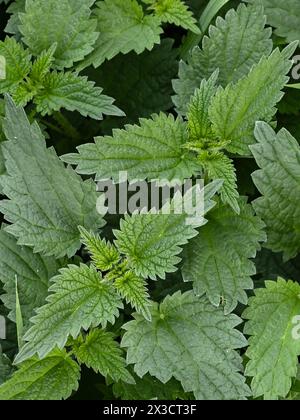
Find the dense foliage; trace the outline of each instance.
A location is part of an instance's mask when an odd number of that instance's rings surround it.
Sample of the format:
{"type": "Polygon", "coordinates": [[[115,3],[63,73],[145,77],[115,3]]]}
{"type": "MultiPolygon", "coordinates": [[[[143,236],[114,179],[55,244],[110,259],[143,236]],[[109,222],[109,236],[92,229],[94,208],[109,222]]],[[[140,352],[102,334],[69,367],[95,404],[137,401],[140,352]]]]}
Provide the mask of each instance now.
{"type": "Polygon", "coordinates": [[[133,400],[254,399],[300,399],[300,83],[300,47],[300,0],[0,0],[0,272],[0,400],[115,399],[133,400]],[[132,212],[126,210],[134,198],[132,192],[118,203],[126,209],[109,215],[98,211],[104,197],[95,184],[113,179],[116,192],[122,189],[125,171],[129,181],[147,186],[190,181],[193,186],[181,199],[202,195],[203,216],[189,214],[177,193],[158,209],[150,208],[132,212]],[[199,189],[198,180],[205,182],[199,189]]]}

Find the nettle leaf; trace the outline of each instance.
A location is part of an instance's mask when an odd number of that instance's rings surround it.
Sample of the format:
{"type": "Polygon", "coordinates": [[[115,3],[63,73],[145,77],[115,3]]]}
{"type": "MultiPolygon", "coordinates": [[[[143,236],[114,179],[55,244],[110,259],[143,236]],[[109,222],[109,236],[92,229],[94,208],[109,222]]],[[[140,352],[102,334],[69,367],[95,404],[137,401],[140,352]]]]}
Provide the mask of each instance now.
{"type": "Polygon", "coordinates": [[[117,249],[110,243],[103,239],[98,235],[88,231],[82,227],[79,228],[81,235],[81,241],[86,247],[96,268],[102,271],[107,271],[112,269],[120,260],[120,255],[117,249]]]}
{"type": "Polygon", "coordinates": [[[245,0],[248,1],[263,4],[267,18],[268,24],[276,28],[275,33],[277,35],[280,37],[286,38],[289,43],[295,40],[300,40],[299,20],[300,18],[300,3],[296,0],[245,0]]]}
{"type": "Polygon", "coordinates": [[[11,99],[7,98],[6,105],[6,119],[4,125],[6,136],[9,141],[0,144],[4,155],[7,173],[0,178],[4,193],[10,200],[1,200],[0,208],[6,220],[13,223],[5,229],[18,239],[18,244],[33,247],[35,252],[40,252],[48,256],[62,257],[66,255],[73,256],[80,247],[80,234],[78,230],[79,225],[92,229],[103,226],[104,222],[96,210],[97,194],[95,184],[91,181],[83,182],[71,168],[65,168],[53,149],[47,149],[43,135],[37,124],[30,125],[23,109],[15,107],[11,99]]]}
{"type": "Polygon", "coordinates": [[[0,386],[0,400],[57,400],[66,399],[71,396],[71,392],[78,390],[78,383],[80,376],[80,368],[65,351],[55,350],[41,361],[37,358],[33,358],[23,363],[20,367],[7,382],[0,386]]]}
{"type": "Polygon", "coordinates": [[[78,147],[78,154],[71,154],[61,157],[64,161],[77,166],[76,171],[81,174],[86,174],[90,175],[96,173],[96,180],[111,178],[119,183],[119,171],[127,171],[129,179],[166,179],[171,181],[175,179],[183,180],[196,174],[200,167],[195,158],[181,147],[189,140],[186,125],[180,117],[176,119],[171,115],[161,114],[155,115],[150,119],[140,119],[140,125],[126,125],[124,130],[117,129],[113,130],[113,136],[97,137],[94,144],[86,144],[78,147]]]}
{"type": "Polygon", "coordinates": [[[230,142],[226,148],[229,152],[236,153],[243,155],[249,155],[249,146],[253,141],[253,131],[255,126],[255,122],[259,120],[270,121],[276,112],[275,106],[283,96],[283,89],[289,79],[287,75],[292,66],[292,62],[290,58],[293,54],[297,46],[297,41],[287,47],[281,52],[277,49],[267,58],[263,57],[258,64],[251,69],[250,73],[235,84],[228,85],[225,89],[221,88],[218,91],[212,102],[209,113],[215,135],[224,141],[230,142]]]}
{"type": "Polygon", "coordinates": [[[20,351],[15,360],[15,363],[20,363],[37,353],[40,358],[45,357],[56,346],[61,349],[65,346],[69,336],[77,338],[80,333],[81,329],[88,330],[91,326],[95,327],[101,324],[105,328],[108,322],[113,323],[123,305],[121,300],[111,283],[102,279],[100,273],[92,266],[87,266],[82,264],[79,266],[69,265],[68,268],[61,269],[59,275],[53,278],[53,284],[49,290],[51,293],[47,299],[47,304],[37,310],[37,314],[32,320],[33,325],[27,332],[24,337],[24,341],[28,341],[20,351]]]}
{"type": "Polygon", "coordinates": [[[135,382],[132,376],[126,368],[126,363],[123,357],[123,352],[120,348],[119,344],[114,340],[114,334],[98,329],[91,331],[84,339],[78,340],[73,349],[75,355],[79,362],[84,364],[88,367],[93,369],[96,373],[100,373],[105,377],[110,377],[114,382],[122,381],[128,384],[134,384],[135,382]]]}
{"type": "Polygon", "coordinates": [[[249,298],[249,306],[242,316],[247,320],[245,327],[245,334],[250,335],[249,343],[249,347],[246,354],[250,360],[247,364],[245,374],[249,376],[253,377],[251,385],[254,397],[264,396],[265,399],[275,399],[286,396],[291,388],[292,378],[296,377],[298,364],[298,357],[300,354],[300,341],[299,326],[297,329],[297,321],[299,325],[300,303],[300,285],[291,281],[286,282],[285,280],[279,278],[277,282],[269,281],[265,283],[266,289],[255,289],[255,297],[249,298]]]}
{"type": "Polygon", "coordinates": [[[127,0],[125,3],[124,0],[105,0],[96,2],[97,8],[93,11],[98,23],[98,28],[100,35],[94,47],[94,51],[85,59],[84,63],[79,66],[79,68],[87,67],[92,64],[95,67],[99,67],[105,60],[109,60],[120,53],[126,54],[131,51],[135,51],[138,55],[147,49],[151,50],[155,44],[160,44],[160,34],[163,32],[160,26],[160,19],[152,15],[145,15],[142,6],[135,0],[127,0]]]}
{"type": "Polygon", "coordinates": [[[210,120],[208,111],[211,104],[212,100],[218,90],[216,85],[218,77],[219,72],[217,69],[208,80],[204,79],[201,81],[200,88],[195,90],[194,94],[191,99],[189,106],[187,115],[188,121],[189,141],[196,141],[203,144],[203,149],[206,144],[209,138],[213,136],[213,133],[210,120]]]}
{"type": "Polygon", "coordinates": [[[209,155],[205,154],[199,157],[201,165],[206,172],[208,177],[213,180],[220,179],[224,180],[222,187],[220,191],[221,199],[225,204],[229,204],[234,211],[238,214],[240,213],[240,209],[238,201],[239,195],[237,188],[237,181],[236,170],[233,161],[228,157],[222,153],[216,153],[209,155]]]}
{"type": "Polygon", "coordinates": [[[149,4],[149,9],[154,10],[156,15],[160,18],[162,22],[166,22],[172,24],[174,24],[183,28],[191,31],[197,34],[200,34],[200,30],[197,24],[197,20],[193,17],[193,13],[189,9],[185,2],[181,0],[143,0],[144,3],[149,4]]]}
{"type": "MultiPolygon", "coordinates": [[[[145,278],[149,277],[154,280],[158,277],[164,279],[166,274],[177,271],[177,265],[182,259],[178,256],[182,250],[182,246],[188,243],[189,240],[198,234],[196,228],[206,223],[204,217],[198,218],[189,222],[189,215],[182,210],[179,215],[171,211],[169,214],[156,214],[148,213],[134,214],[131,216],[126,215],[120,222],[120,230],[114,232],[116,237],[116,245],[120,252],[126,255],[130,265],[137,275],[145,278]]],[[[222,183],[216,182],[208,185],[204,190],[203,216],[216,204],[211,200],[215,194],[221,187],[222,183]]],[[[196,189],[189,193],[195,195],[196,189]]],[[[196,192],[200,195],[200,190],[196,192]]],[[[184,201],[186,196],[182,196],[184,201]]]]}
{"type": "Polygon", "coordinates": [[[5,65],[6,75],[5,79],[0,79],[0,93],[13,92],[22,80],[29,74],[31,67],[31,55],[24,49],[20,43],[17,43],[15,39],[13,38],[6,37],[5,41],[0,41],[0,56],[3,56],[5,59],[5,65]]]}
{"type": "Polygon", "coordinates": [[[95,86],[94,82],[88,80],[87,77],[81,77],[74,73],[69,72],[63,73],[52,72],[46,75],[43,81],[43,85],[42,89],[38,91],[33,100],[37,106],[37,111],[44,115],[53,113],[53,111],[58,111],[62,108],[72,111],[78,111],[84,116],[88,116],[99,120],[103,118],[103,114],[118,116],[125,116],[122,111],[113,105],[114,99],[108,96],[102,94],[103,89],[95,86]]]}
{"type": "Polygon", "coordinates": [[[31,248],[18,246],[16,239],[1,229],[0,234],[0,284],[2,281],[5,294],[1,295],[0,299],[10,311],[9,317],[12,321],[16,322],[16,279],[18,284],[18,291],[24,325],[25,330],[28,326],[29,322],[34,313],[34,309],[38,308],[44,304],[48,293],[49,281],[58,271],[61,266],[60,261],[42,256],[33,252],[31,248]]]}
{"type": "Polygon", "coordinates": [[[267,226],[267,231],[268,239],[267,246],[275,252],[283,251],[285,260],[295,257],[300,250],[300,148],[298,143],[287,130],[282,129],[276,134],[274,130],[268,125],[262,122],[258,122],[255,131],[255,136],[258,144],[251,146],[251,150],[255,158],[258,165],[261,169],[253,174],[253,179],[257,187],[263,196],[254,201],[253,205],[258,215],[263,219],[267,226]]]}
{"type": "Polygon", "coordinates": [[[129,271],[120,276],[115,280],[114,284],[120,296],[128,303],[139,313],[143,315],[147,320],[151,321],[151,317],[150,308],[152,304],[149,295],[146,281],[135,274],[134,272],[129,271]]]}
{"type": "Polygon", "coordinates": [[[80,61],[88,54],[92,51],[99,34],[96,30],[97,23],[96,19],[90,19],[91,11],[90,7],[94,4],[95,0],[26,0],[25,12],[19,15],[21,22],[19,28],[23,36],[23,40],[33,54],[38,56],[45,50],[49,49],[54,43],[58,43],[55,53],[55,66],[60,69],[72,67],[74,63],[80,61]]]}
{"type": "Polygon", "coordinates": [[[147,372],[165,384],[173,377],[180,381],[185,391],[194,393],[196,399],[243,399],[250,393],[242,374],[241,358],[235,350],[246,346],[246,341],[242,334],[234,328],[242,321],[235,315],[225,316],[221,310],[210,305],[206,298],[198,298],[190,291],[183,294],[179,292],[167,297],[160,305],[153,304],[152,311],[152,323],[148,322],[138,314],[134,315],[135,319],[122,327],[126,330],[120,346],[127,348],[127,364],[134,364],[134,369],[138,376],[143,377],[147,372]]]}
{"type": "Polygon", "coordinates": [[[184,249],[184,264],[182,270],[184,281],[192,281],[195,293],[200,296],[206,293],[211,303],[216,306],[222,305],[226,314],[234,310],[239,302],[246,304],[248,299],[245,290],[253,289],[252,275],[256,274],[255,264],[249,259],[255,257],[256,253],[260,248],[260,242],[265,241],[266,236],[263,230],[264,225],[260,219],[255,216],[251,207],[244,198],[240,198],[239,203],[241,210],[239,216],[227,206],[221,205],[211,211],[207,217],[209,222],[200,229],[198,236],[191,241],[184,249]]]}
{"type": "Polygon", "coordinates": [[[174,80],[173,85],[176,95],[172,100],[180,113],[186,114],[188,105],[190,98],[194,93],[195,89],[199,87],[202,79],[208,79],[215,70],[219,67],[219,84],[225,86],[231,82],[235,82],[248,73],[254,64],[258,63],[263,55],[268,56],[272,50],[271,29],[264,29],[266,21],[262,6],[251,6],[239,5],[237,11],[231,9],[226,15],[225,19],[217,17],[216,22],[216,26],[210,26],[209,31],[209,37],[205,36],[202,43],[202,50],[198,47],[194,48],[191,52],[187,63],[181,61],[179,72],[179,80],[174,80]]]}

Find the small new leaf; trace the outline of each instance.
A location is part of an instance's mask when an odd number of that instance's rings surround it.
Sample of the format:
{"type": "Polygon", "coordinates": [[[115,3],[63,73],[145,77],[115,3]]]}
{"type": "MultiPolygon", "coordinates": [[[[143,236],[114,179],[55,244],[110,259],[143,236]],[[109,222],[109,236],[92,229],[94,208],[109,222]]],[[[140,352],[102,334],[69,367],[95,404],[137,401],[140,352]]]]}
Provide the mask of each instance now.
{"type": "Polygon", "coordinates": [[[151,321],[151,315],[150,308],[152,304],[150,298],[148,291],[147,284],[143,278],[139,277],[133,272],[127,270],[123,275],[118,277],[114,282],[114,285],[122,298],[134,308],[137,312],[141,314],[149,321],[151,321]]]}
{"type": "Polygon", "coordinates": [[[104,272],[109,270],[113,268],[120,260],[120,255],[117,249],[110,243],[105,240],[100,238],[100,236],[88,231],[82,227],[78,227],[81,234],[81,241],[86,247],[91,256],[93,262],[97,269],[104,272]]]}
{"type": "Polygon", "coordinates": [[[149,4],[149,10],[153,10],[162,22],[166,22],[172,24],[174,24],[183,28],[191,31],[197,34],[201,33],[196,20],[193,16],[193,14],[188,8],[184,1],[180,0],[143,0],[144,3],[149,4]]]}

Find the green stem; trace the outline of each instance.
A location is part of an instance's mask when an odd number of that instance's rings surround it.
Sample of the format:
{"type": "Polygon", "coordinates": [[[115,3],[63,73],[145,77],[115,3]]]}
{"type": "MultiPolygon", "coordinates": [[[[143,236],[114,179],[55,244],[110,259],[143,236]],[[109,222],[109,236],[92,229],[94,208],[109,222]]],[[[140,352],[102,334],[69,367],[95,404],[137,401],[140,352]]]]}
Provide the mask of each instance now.
{"type": "Polygon", "coordinates": [[[64,115],[59,112],[55,112],[53,115],[54,118],[63,129],[65,134],[75,140],[79,140],[81,137],[78,131],[74,128],[70,122],[64,115]]]}
{"type": "Polygon", "coordinates": [[[190,31],[186,37],[181,47],[180,53],[181,59],[186,60],[187,57],[190,50],[197,45],[199,45],[210,24],[221,8],[231,0],[210,0],[208,4],[200,17],[198,25],[201,31],[201,33],[197,35],[190,31]]]}

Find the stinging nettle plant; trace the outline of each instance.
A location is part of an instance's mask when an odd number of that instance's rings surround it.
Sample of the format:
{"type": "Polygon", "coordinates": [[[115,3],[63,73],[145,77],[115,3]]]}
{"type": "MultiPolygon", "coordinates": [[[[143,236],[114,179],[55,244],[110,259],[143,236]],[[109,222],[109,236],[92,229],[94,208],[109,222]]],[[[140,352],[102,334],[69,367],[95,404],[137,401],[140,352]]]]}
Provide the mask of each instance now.
{"type": "Polygon", "coordinates": [[[5,65],[4,77],[0,77],[0,209],[2,220],[0,235],[0,317],[6,322],[6,338],[0,341],[0,400],[50,400],[80,398],[85,391],[81,376],[88,377],[94,399],[191,400],[300,399],[300,305],[300,131],[293,121],[300,116],[296,89],[291,89],[290,73],[298,46],[300,16],[297,0],[206,1],[161,0],[0,0],[0,9],[7,12],[1,21],[0,59],[5,65]],[[167,213],[163,211],[104,216],[98,213],[96,182],[111,179],[117,183],[125,170],[129,181],[142,180],[149,182],[203,180],[204,217],[187,224],[189,213],[176,211],[175,196],[167,213]],[[278,8],[285,12],[282,20],[278,18],[278,8]]]}

